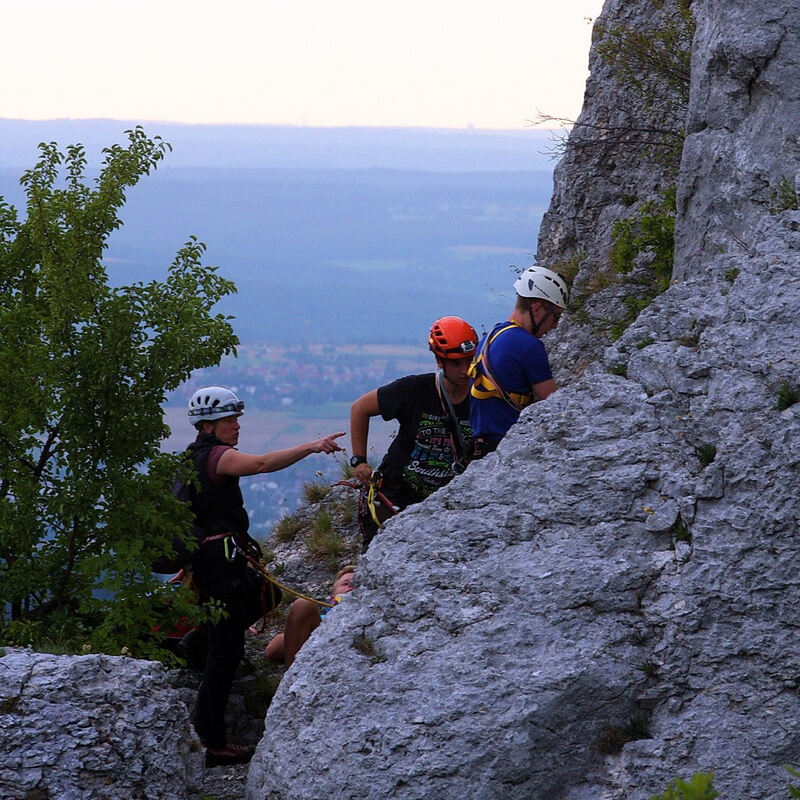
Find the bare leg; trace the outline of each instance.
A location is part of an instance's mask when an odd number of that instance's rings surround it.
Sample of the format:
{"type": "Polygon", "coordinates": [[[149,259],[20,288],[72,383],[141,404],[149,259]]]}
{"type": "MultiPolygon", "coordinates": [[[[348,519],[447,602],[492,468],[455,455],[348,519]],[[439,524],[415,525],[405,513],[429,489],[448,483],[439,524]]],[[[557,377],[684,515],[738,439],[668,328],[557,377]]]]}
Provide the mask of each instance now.
{"type": "Polygon", "coordinates": [[[284,634],[281,633],[274,636],[270,641],[265,648],[264,654],[267,659],[278,662],[284,662],[284,634]]]}
{"type": "Polygon", "coordinates": [[[291,604],[287,617],[283,644],[285,663],[287,667],[291,665],[302,646],[319,624],[321,620],[317,605],[300,597],[291,604]]]}

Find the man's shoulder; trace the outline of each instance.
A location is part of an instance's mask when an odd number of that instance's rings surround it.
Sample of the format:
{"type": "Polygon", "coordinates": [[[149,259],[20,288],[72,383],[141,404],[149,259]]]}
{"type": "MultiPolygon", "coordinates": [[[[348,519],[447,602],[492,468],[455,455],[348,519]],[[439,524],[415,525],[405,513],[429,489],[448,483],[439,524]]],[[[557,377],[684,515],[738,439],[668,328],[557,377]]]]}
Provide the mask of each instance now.
{"type": "Polygon", "coordinates": [[[526,350],[536,347],[541,344],[541,341],[520,326],[509,322],[497,324],[490,333],[492,349],[500,351],[506,349],[515,351],[526,350]]]}
{"type": "Polygon", "coordinates": [[[379,410],[384,419],[404,419],[415,414],[417,410],[430,404],[436,396],[435,375],[431,374],[411,375],[400,378],[380,388],[377,393],[379,410]]]}
{"type": "Polygon", "coordinates": [[[414,391],[435,386],[435,373],[424,373],[405,376],[397,379],[386,385],[381,389],[388,389],[392,388],[397,390],[414,391]]]}

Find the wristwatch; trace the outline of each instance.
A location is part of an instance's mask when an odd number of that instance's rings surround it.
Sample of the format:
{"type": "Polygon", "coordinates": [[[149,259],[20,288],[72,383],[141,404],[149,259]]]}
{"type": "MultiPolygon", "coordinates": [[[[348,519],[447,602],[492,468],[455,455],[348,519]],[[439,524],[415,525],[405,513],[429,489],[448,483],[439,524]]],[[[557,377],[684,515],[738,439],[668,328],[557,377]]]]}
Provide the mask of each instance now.
{"type": "Polygon", "coordinates": [[[367,463],[367,458],[363,456],[359,455],[354,455],[349,459],[350,466],[354,468],[360,464],[367,463]]]}

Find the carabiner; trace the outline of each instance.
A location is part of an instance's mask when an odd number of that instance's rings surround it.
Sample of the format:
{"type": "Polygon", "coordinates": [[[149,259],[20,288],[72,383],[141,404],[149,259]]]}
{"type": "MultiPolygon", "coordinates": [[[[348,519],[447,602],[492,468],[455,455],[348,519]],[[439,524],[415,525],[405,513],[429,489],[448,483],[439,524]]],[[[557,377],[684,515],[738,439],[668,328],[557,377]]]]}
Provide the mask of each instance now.
{"type": "Polygon", "coordinates": [[[227,536],[224,540],[224,553],[226,560],[230,562],[234,561],[239,550],[232,536],[227,536]]]}

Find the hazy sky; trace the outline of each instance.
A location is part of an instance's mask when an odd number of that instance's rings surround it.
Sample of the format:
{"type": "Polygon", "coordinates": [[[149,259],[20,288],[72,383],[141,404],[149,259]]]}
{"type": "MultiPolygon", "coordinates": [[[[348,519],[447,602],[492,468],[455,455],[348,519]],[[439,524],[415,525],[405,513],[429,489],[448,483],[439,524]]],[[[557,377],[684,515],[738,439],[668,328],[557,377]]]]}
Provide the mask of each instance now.
{"type": "Polygon", "coordinates": [[[555,116],[577,117],[585,83],[591,26],[588,20],[600,14],[601,0],[224,0],[0,0],[0,117],[29,119],[102,118],[213,123],[460,127],[522,129],[540,110],[555,116]]]}

